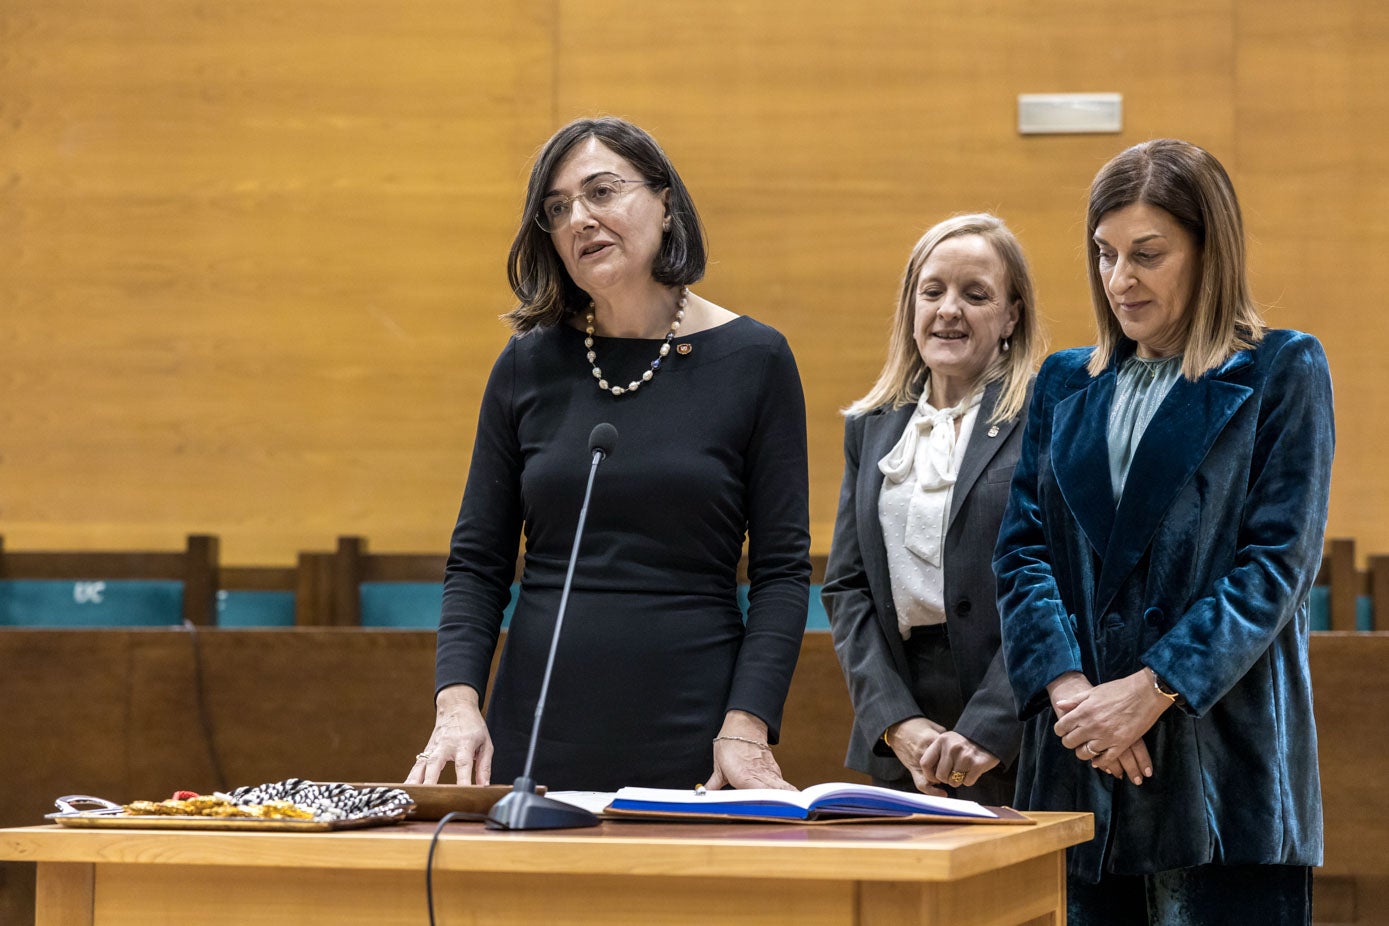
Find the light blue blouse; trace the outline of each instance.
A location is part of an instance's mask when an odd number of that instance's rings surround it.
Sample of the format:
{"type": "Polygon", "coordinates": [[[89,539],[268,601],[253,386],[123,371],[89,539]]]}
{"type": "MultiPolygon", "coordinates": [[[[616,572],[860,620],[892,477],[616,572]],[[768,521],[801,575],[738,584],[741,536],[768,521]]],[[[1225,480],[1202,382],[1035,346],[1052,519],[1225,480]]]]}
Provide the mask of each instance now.
{"type": "Polygon", "coordinates": [[[1181,355],[1151,359],[1134,355],[1124,362],[1118,373],[1114,398],[1108,422],[1108,448],[1112,490],[1116,507],[1121,498],[1132,459],[1145,430],[1172,386],[1181,375],[1181,355]]]}

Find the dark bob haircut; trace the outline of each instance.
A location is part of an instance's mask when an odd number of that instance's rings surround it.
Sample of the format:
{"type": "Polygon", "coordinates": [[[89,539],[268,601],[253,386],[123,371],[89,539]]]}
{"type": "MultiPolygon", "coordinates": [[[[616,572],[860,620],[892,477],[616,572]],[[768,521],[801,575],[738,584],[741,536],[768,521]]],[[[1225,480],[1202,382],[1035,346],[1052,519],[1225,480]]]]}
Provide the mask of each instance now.
{"type": "Polygon", "coordinates": [[[654,138],[636,125],[615,117],[576,120],[564,126],[543,146],[531,171],[519,227],[508,256],[507,279],[520,304],[504,317],[518,334],[559,323],[566,315],[589,305],[589,296],[571,279],[548,234],[535,221],[557,166],[576,145],[593,137],[618,155],[629,161],[657,194],[669,189],[667,208],[671,222],[650,270],[655,281],[678,287],[701,280],[706,268],[706,243],[703,229],[689,193],[671,162],[654,138]]]}
{"type": "Polygon", "coordinates": [[[1113,158],[1099,172],[1091,185],[1086,231],[1088,274],[1098,331],[1097,344],[1087,367],[1092,376],[1099,376],[1109,364],[1125,335],[1109,304],[1098,266],[1098,247],[1093,235],[1106,214],[1142,202],[1165,211],[1191,235],[1200,253],[1200,276],[1192,305],[1186,308],[1182,374],[1192,381],[1261,340],[1266,327],[1247,283],[1244,233],[1241,210],[1229,175],[1213,155],[1197,145],[1177,139],[1157,139],[1130,147],[1113,158]]]}

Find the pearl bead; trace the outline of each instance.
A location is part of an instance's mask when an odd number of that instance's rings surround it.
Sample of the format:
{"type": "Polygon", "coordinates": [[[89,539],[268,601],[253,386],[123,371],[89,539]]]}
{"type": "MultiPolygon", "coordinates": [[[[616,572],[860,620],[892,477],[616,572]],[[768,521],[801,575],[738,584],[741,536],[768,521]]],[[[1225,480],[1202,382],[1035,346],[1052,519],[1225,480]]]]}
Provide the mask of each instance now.
{"type": "Polygon", "coordinates": [[[594,342],[595,326],[594,303],[590,302],[586,318],[584,345],[586,349],[586,357],[592,368],[592,375],[597,379],[599,388],[616,396],[637,391],[643,382],[650,382],[655,374],[660,368],[662,359],[668,355],[671,342],[680,328],[688,296],[688,288],[682,288],[673,320],[660,348],[658,356],[651,364],[649,369],[643,372],[641,379],[631,381],[627,387],[611,386],[603,376],[601,369],[598,365],[594,342]]]}

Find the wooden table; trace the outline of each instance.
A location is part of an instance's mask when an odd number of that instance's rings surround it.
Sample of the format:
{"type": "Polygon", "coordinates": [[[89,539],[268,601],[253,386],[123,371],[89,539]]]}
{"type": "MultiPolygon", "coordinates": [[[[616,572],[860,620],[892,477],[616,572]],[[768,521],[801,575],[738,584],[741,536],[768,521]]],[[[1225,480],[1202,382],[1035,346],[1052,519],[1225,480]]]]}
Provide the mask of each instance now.
{"type": "MultiPolygon", "coordinates": [[[[507,833],[484,830],[479,824],[450,824],[435,853],[434,893],[437,923],[445,924],[643,924],[732,924],[736,926],[850,924],[949,924],[953,926],[1064,925],[1064,848],[1092,837],[1089,814],[1036,813],[1036,826],[699,824],[612,821],[584,830],[507,833]]],[[[330,833],[294,833],[68,829],[53,825],[0,830],[0,859],[38,862],[37,926],[157,926],[161,924],[386,926],[427,923],[424,870],[433,823],[330,833]]]]}

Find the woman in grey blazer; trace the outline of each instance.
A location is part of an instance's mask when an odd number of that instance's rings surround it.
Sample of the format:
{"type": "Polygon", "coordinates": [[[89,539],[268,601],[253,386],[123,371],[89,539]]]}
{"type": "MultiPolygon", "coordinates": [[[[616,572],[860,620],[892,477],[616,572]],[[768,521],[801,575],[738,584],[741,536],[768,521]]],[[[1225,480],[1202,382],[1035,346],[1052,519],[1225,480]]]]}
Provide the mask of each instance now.
{"type": "Polygon", "coordinates": [[[967,797],[990,804],[1012,803],[1015,761],[1022,731],[1002,660],[991,558],[1018,453],[1030,379],[1043,350],[1031,277],[1020,244],[1000,219],[986,214],[955,216],[932,227],[916,244],[904,273],[885,366],[872,390],[845,411],[845,467],[823,598],[856,715],[846,763],[886,786],[967,797]]]}

